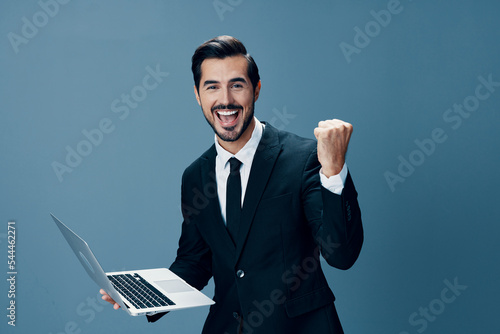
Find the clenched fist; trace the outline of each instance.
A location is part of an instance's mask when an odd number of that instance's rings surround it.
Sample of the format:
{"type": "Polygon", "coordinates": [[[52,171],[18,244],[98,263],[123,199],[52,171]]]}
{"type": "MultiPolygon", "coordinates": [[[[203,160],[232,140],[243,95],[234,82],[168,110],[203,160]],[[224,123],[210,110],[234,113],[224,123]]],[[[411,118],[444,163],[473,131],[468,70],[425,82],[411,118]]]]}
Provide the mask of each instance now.
{"type": "Polygon", "coordinates": [[[317,149],[318,159],[322,167],[322,171],[325,176],[329,177],[340,173],[345,162],[345,157],[348,147],[349,142],[353,129],[352,125],[346,122],[336,119],[318,122],[318,128],[315,128],[314,133],[318,143],[317,149]]]}

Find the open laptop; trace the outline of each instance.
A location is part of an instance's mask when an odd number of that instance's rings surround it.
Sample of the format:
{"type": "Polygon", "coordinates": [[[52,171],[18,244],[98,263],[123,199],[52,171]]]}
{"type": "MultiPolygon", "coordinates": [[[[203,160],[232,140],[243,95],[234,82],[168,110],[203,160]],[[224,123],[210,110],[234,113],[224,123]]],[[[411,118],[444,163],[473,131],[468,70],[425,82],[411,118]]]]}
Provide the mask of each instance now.
{"type": "Polygon", "coordinates": [[[119,304],[123,310],[133,316],[150,315],[161,312],[214,304],[215,302],[188,284],[178,276],[166,268],[105,273],[86,242],[64,224],[52,214],[50,214],[53,219],[89,276],[119,304]]]}

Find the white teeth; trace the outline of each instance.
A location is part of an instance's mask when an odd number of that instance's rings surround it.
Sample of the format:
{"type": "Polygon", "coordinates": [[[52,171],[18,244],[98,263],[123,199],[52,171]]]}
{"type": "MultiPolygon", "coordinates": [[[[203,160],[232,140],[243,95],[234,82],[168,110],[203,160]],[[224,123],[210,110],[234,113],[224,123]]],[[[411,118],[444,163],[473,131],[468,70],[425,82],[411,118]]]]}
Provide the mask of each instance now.
{"type": "Polygon", "coordinates": [[[226,112],[222,111],[218,111],[219,114],[224,116],[228,116],[236,114],[238,111],[236,110],[234,111],[228,111],[226,112]]]}

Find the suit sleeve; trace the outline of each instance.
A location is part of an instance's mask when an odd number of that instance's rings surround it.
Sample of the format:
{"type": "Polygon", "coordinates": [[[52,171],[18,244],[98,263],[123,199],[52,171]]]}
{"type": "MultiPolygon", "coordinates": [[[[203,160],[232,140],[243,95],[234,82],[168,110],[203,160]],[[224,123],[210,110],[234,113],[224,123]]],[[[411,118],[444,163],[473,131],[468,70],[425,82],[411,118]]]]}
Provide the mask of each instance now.
{"type": "Polygon", "coordinates": [[[212,254],[210,248],[202,237],[197,226],[196,220],[202,219],[203,212],[196,209],[193,193],[193,189],[188,189],[191,187],[186,185],[186,173],[184,173],[182,180],[181,203],[181,208],[183,217],[182,230],[176,258],[170,269],[192,286],[199,290],[206,286],[212,275],[212,254]]]}
{"type": "MultiPolygon", "coordinates": [[[[212,276],[212,254],[208,246],[201,236],[194,220],[194,215],[201,213],[194,209],[192,197],[185,190],[185,179],[183,174],[181,203],[183,219],[181,236],[179,240],[179,245],[176,258],[172,265],[170,266],[170,270],[179,276],[196,289],[201,290],[205,287],[212,276]]],[[[151,316],[147,316],[148,322],[155,322],[168,312],[155,314],[151,316]]]]}
{"type": "Polygon", "coordinates": [[[338,195],[331,192],[322,186],[320,182],[319,173],[321,166],[317,158],[317,153],[315,149],[309,156],[304,168],[302,186],[302,200],[306,217],[316,242],[320,247],[322,255],[330,266],[340,269],[349,269],[356,261],[360,253],[363,241],[363,230],[360,210],[357,198],[357,194],[350,173],[348,173],[342,193],[338,195]]]}

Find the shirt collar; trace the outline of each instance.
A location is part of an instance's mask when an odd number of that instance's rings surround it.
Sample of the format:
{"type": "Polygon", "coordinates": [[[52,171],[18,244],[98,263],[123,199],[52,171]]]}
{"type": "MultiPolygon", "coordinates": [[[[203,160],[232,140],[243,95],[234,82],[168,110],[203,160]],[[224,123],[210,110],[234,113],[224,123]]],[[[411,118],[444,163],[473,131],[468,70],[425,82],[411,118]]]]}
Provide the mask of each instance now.
{"type": "Polygon", "coordinates": [[[255,126],[250,139],[244,146],[244,147],[234,155],[223,148],[219,143],[217,139],[217,135],[215,135],[215,145],[217,153],[217,159],[219,160],[220,166],[226,167],[226,164],[231,157],[235,157],[245,165],[250,166],[252,162],[263,133],[263,126],[255,116],[255,126]]]}

